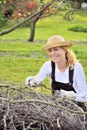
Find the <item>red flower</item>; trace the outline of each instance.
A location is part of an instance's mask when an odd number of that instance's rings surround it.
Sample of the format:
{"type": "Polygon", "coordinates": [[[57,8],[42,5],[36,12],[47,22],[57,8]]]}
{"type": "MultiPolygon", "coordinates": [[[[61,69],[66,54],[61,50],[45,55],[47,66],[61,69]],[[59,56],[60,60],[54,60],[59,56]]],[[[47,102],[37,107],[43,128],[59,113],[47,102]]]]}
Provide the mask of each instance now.
{"type": "Polygon", "coordinates": [[[30,9],[28,10],[32,10],[36,7],[37,3],[34,1],[30,1],[32,2],[28,2],[27,7],[30,9]]]}

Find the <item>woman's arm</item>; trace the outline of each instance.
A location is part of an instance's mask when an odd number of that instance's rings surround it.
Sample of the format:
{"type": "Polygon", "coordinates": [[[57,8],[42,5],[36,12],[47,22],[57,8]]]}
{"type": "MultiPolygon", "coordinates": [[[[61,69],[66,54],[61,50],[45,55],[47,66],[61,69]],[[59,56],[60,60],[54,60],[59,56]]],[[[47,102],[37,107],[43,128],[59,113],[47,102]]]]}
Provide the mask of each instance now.
{"type": "Polygon", "coordinates": [[[75,67],[74,68],[74,84],[73,85],[77,93],[77,94],[86,95],[87,95],[87,89],[86,80],[83,68],[81,64],[80,63],[76,63],[75,67]]]}
{"type": "Polygon", "coordinates": [[[51,61],[48,61],[44,63],[40,69],[40,70],[36,76],[33,76],[41,81],[39,82],[41,82],[48,76],[50,76],[51,72],[51,61]]]}
{"type": "Polygon", "coordinates": [[[37,75],[33,76],[28,76],[25,81],[25,86],[35,86],[39,84],[48,76],[50,76],[51,70],[51,62],[49,61],[47,62],[45,62],[40,69],[40,70],[37,75]]]}

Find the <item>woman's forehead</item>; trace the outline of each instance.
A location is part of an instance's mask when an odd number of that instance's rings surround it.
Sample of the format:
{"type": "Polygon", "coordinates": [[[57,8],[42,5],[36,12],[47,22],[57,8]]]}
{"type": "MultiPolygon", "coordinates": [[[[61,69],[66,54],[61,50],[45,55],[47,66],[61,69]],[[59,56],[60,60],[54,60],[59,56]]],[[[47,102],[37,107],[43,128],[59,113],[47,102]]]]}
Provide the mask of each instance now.
{"type": "Polygon", "coordinates": [[[64,48],[60,46],[58,47],[53,47],[48,49],[48,51],[51,50],[63,48],[62,49],[64,48]]]}

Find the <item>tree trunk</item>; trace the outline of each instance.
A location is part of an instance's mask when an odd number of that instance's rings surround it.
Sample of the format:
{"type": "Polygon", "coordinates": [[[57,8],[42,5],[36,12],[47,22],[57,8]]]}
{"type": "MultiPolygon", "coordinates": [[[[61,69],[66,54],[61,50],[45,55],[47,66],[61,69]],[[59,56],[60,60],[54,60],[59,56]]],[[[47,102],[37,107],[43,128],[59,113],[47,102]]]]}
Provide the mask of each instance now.
{"type": "Polygon", "coordinates": [[[35,31],[35,27],[36,23],[33,19],[31,22],[31,24],[30,28],[31,26],[30,31],[30,36],[29,41],[32,42],[34,41],[35,31]]]}
{"type": "Polygon", "coordinates": [[[35,31],[36,22],[38,21],[43,14],[44,10],[37,15],[36,16],[36,17],[31,20],[31,24],[30,28],[31,26],[30,31],[30,36],[29,41],[32,42],[34,41],[35,31]]]}

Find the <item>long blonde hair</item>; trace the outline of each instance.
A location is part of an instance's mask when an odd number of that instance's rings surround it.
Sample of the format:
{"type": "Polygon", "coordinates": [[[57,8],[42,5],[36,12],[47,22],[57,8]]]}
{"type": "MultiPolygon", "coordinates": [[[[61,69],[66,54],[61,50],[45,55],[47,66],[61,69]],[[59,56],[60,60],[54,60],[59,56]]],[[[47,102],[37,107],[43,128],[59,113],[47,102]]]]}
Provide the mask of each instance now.
{"type": "Polygon", "coordinates": [[[76,62],[78,62],[77,57],[76,59],[76,54],[72,51],[67,48],[68,47],[63,47],[64,50],[66,50],[66,57],[68,65],[70,68],[71,69],[73,69],[76,62]]]}

